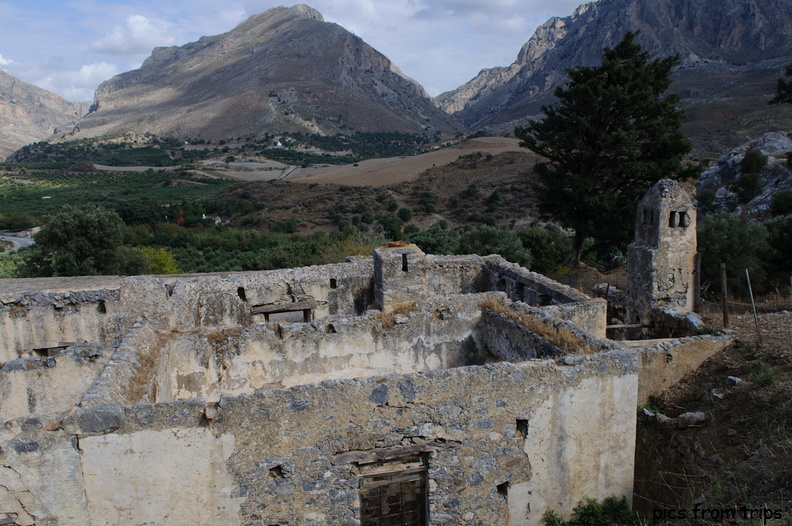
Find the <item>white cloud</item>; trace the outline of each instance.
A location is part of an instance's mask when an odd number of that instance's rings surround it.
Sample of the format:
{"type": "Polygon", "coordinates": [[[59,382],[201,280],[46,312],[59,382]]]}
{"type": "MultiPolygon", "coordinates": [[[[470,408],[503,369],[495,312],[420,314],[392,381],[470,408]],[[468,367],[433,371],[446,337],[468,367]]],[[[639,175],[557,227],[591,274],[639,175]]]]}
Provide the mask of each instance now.
{"type": "Polygon", "coordinates": [[[81,66],[79,70],[71,70],[54,73],[36,83],[40,87],[57,93],[68,100],[77,101],[92,101],[97,85],[118,73],[118,68],[113,64],[101,62],[81,66]]]}
{"type": "Polygon", "coordinates": [[[14,62],[13,60],[4,58],[2,54],[0,54],[0,66],[6,66],[11,64],[14,62]]]}
{"type": "Polygon", "coordinates": [[[176,44],[176,39],[173,35],[173,29],[170,23],[160,20],[148,18],[142,15],[129,15],[126,20],[124,25],[115,25],[111,31],[98,40],[94,41],[91,46],[92,50],[98,53],[109,54],[130,55],[149,53],[157,46],[171,46],[176,44]]]}
{"type": "Polygon", "coordinates": [[[568,16],[583,0],[288,0],[145,0],[114,0],[112,10],[101,0],[70,0],[66,2],[47,2],[48,10],[27,6],[9,10],[7,0],[0,0],[0,49],[13,51],[13,64],[0,55],[0,66],[25,80],[44,87],[73,100],[89,100],[95,87],[83,88],[88,79],[96,77],[96,84],[119,72],[134,69],[158,46],[182,45],[204,36],[216,35],[230,30],[248,17],[274,7],[304,2],[321,12],[326,19],[352,31],[390,59],[407,75],[419,81],[432,94],[454,88],[469,80],[481,69],[508,65],[515,60],[521,47],[532,35],[536,27],[552,16],[568,16]],[[53,49],[61,56],[52,57],[53,49]]]}

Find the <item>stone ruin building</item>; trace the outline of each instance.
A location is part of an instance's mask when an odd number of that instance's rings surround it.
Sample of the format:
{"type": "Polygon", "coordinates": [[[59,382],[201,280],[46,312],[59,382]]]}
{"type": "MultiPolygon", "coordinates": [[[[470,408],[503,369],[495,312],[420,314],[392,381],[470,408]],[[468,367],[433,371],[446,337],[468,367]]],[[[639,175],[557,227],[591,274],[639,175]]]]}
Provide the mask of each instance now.
{"type": "Polygon", "coordinates": [[[695,298],[699,285],[696,272],[697,239],[696,232],[696,211],[690,198],[678,182],[670,180],[662,180],[652,187],[638,205],[634,243],[629,246],[628,258],[627,321],[632,324],[663,327],[667,336],[675,332],[686,332],[700,324],[696,316],[687,316],[693,312],[695,298]],[[681,317],[681,325],[672,321],[681,317]]]}
{"type": "Polygon", "coordinates": [[[606,339],[607,304],[495,256],[432,256],[412,244],[378,248],[372,257],[352,257],[345,263],[285,270],[200,275],[63,278],[0,281],[0,525],[326,525],[425,524],[536,525],[549,508],[566,516],[583,497],[632,496],[636,406],[650,394],[663,390],[727,343],[711,336],[625,342],[606,339]]]}

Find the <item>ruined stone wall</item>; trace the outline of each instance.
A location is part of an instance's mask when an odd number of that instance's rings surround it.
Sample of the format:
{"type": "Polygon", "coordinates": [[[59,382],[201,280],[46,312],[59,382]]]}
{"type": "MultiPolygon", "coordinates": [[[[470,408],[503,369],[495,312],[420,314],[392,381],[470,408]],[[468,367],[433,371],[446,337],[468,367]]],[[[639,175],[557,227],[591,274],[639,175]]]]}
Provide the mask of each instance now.
{"type": "Polygon", "coordinates": [[[487,260],[485,269],[488,275],[487,290],[497,290],[505,292],[511,300],[524,302],[532,306],[543,307],[544,316],[570,321],[582,330],[587,332],[597,339],[605,338],[607,321],[607,301],[600,299],[593,299],[571,287],[559,283],[504,260],[498,258],[487,260]]]}
{"type": "Polygon", "coordinates": [[[312,520],[319,524],[359,524],[359,472],[366,461],[409,453],[426,455],[428,466],[430,519],[432,524],[539,524],[546,508],[568,513],[584,494],[597,499],[608,495],[631,496],[636,370],[635,354],[614,352],[597,358],[579,357],[573,365],[559,366],[550,361],[505,363],[351,380],[337,380],[220,398],[219,414],[207,421],[204,400],[130,406],[100,404],[79,409],[61,424],[67,433],[78,436],[79,452],[60,430],[47,431],[37,423],[9,425],[3,432],[3,464],[29,478],[45,464],[60,484],[55,493],[75,496],[57,502],[39,488],[20,482],[18,497],[29,500],[28,513],[41,519],[58,517],[58,524],[155,524],[184,525],[301,523],[312,520]]]}
{"type": "MultiPolygon", "coordinates": [[[[0,510],[19,524],[99,525],[116,524],[360,524],[360,479],[376,461],[421,458],[427,465],[429,515],[432,524],[540,524],[546,508],[568,514],[582,497],[631,496],[636,397],[638,388],[637,355],[603,343],[603,353],[539,361],[547,345],[516,322],[481,313],[482,299],[515,299],[511,307],[582,324],[576,329],[598,331],[604,304],[496,258],[423,256],[417,266],[399,261],[391,270],[398,279],[418,275],[417,289],[408,281],[395,298],[405,306],[392,312],[367,311],[376,301],[376,266],[371,258],[357,258],[349,263],[278,271],[194,276],[150,276],[119,279],[102,300],[87,296],[72,304],[77,316],[107,315],[107,323],[85,323],[84,337],[108,342],[91,367],[90,388],[77,383],[69,397],[81,403],[28,406],[28,414],[13,410],[0,430],[0,510]],[[314,318],[304,323],[287,322],[290,306],[314,318]]],[[[15,293],[13,301],[3,304],[4,323],[18,331],[31,330],[30,322],[11,315],[24,296],[15,293]]],[[[56,319],[56,309],[45,297],[40,306],[42,319],[56,319]]],[[[23,407],[22,383],[16,383],[12,407],[23,407]]],[[[16,358],[28,342],[13,342],[8,354],[16,358]]],[[[17,381],[12,370],[5,380],[17,381]]]]}
{"type": "Polygon", "coordinates": [[[33,414],[42,415],[67,412],[80,402],[84,394],[95,382],[108,362],[114,349],[100,349],[94,344],[79,344],[69,348],[57,356],[21,358],[6,362],[0,370],[0,421],[11,420],[33,414]]]}
{"type": "Polygon", "coordinates": [[[119,304],[119,289],[104,289],[102,290],[74,291],[28,292],[17,295],[3,294],[0,298],[0,363],[37,354],[33,350],[58,347],[65,343],[91,341],[103,346],[120,340],[128,327],[124,323],[125,307],[119,304]]]}
{"type": "Polygon", "coordinates": [[[699,336],[675,339],[649,340],[630,342],[629,345],[637,350],[639,361],[639,374],[638,403],[642,404],[647,402],[652,395],[659,395],[694,371],[707,359],[726,348],[731,342],[731,338],[718,336],[699,336]]]}
{"type": "Polygon", "coordinates": [[[502,298],[502,293],[458,295],[436,300],[425,300],[414,305],[412,311],[397,315],[386,315],[373,311],[368,316],[348,317],[332,316],[313,323],[272,324],[250,328],[175,333],[163,344],[149,400],[162,402],[198,397],[213,401],[223,394],[237,395],[257,389],[283,387],[335,379],[394,374],[475,365],[501,360],[522,360],[559,354],[560,350],[546,344],[541,337],[510,321],[491,316],[482,321],[481,304],[485,297],[502,298]]]}

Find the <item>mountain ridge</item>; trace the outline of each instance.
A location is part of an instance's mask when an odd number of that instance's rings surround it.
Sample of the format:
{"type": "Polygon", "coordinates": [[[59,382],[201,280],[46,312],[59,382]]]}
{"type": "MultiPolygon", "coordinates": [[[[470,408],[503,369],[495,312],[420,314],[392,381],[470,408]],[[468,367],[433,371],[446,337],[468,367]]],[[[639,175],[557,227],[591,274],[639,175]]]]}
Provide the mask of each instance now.
{"type": "Polygon", "coordinates": [[[340,26],[324,21],[320,13],[303,4],[290,8],[275,8],[251,17],[228,33],[209,37],[179,47],[157,48],[139,69],[117,75],[99,86],[92,109],[71,139],[130,131],[182,137],[217,139],[240,136],[260,136],[266,132],[339,133],[345,131],[391,131],[433,134],[454,134],[466,130],[463,125],[435,106],[422,87],[407,77],[386,57],[340,26]]]}
{"type": "MultiPolygon", "coordinates": [[[[603,48],[615,46],[627,31],[640,31],[637,40],[653,57],[679,54],[682,64],[675,72],[671,90],[681,94],[683,107],[697,109],[705,105],[716,113],[737,114],[740,106],[747,104],[751,113],[773,120],[772,112],[747,100],[748,94],[735,93],[736,88],[753,84],[762,98],[773,93],[776,79],[783,73],[783,64],[792,61],[792,4],[771,0],[677,0],[666,2],[644,2],[637,0],[601,0],[581,5],[570,17],[556,17],[541,25],[521,49],[516,60],[510,66],[485,69],[465,85],[435,97],[436,104],[463,120],[472,129],[506,130],[540,114],[541,105],[553,102],[552,91],[566,80],[565,69],[579,65],[599,65],[603,48]],[[716,98],[730,98],[717,104],[716,98]]],[[[701,126],[711,125],[713,121],[702,120],[698,110],[688,131],[697,134],[701,126]]],[[[749,137],[736,133],[724,144],[718,144],[716,148],[731,147],[749,137]]],[[[772,122],[764,129],[751,128],[748,133],[755,135],[781,127],[780,122],[772,122]]],[[[702,142],[720,142],[704,136],[702,142]]]]}

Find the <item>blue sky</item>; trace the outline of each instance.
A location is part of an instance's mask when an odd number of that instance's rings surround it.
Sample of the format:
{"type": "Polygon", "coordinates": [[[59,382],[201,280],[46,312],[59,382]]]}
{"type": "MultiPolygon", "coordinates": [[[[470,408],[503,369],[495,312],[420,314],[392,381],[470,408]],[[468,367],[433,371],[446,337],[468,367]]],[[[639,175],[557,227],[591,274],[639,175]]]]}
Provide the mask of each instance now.
{"type": "MultiPolygon", "coordinates": [[[[59,0],[0,1],[0,69],[72,101],[92,100],[97,85],[115,74],[138,68],[155,46],[183,45],[204,36],[227,32],[250,16],[280,5],[290,6],[295,3],[272,0],[59,0]]],[[[393,61],[404,73],[418,81],[433,95],[455,88],[471,79],[480,69],[511,64],[536,27],[552,16],[568,16],[582,0],[313,0],[305,3],[322,13],[326,21],[337,23],[356,34],[393,61]]]]}

